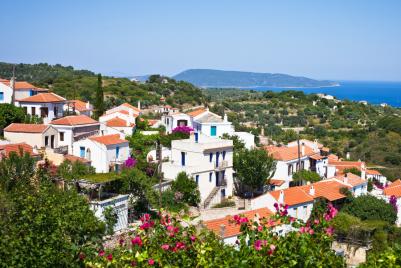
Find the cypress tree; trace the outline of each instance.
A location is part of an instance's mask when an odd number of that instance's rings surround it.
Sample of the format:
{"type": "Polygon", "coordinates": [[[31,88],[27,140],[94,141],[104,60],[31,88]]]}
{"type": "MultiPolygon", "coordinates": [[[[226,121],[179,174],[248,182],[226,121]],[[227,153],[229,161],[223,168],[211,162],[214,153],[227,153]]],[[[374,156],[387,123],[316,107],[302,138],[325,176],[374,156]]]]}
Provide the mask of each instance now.
{"type": "Polygon", "coordinates": [[[95,104],[94,102],[95,110],[95,119],[98,119],[104,112],[104,97],[102,85],[102,78],[101,74],[98,74],[98,83],[96,91],[95,104]]]}

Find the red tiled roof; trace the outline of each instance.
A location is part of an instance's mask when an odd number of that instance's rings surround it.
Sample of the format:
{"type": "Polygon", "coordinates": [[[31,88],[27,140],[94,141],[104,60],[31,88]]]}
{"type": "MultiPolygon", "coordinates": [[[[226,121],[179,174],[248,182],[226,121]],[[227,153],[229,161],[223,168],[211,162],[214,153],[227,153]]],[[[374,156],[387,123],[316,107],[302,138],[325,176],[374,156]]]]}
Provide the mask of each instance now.
{"type": "Polygon", "coordinates": [[[136,125],[133,123],[132,123],[127,126],[127,121],[118,117],[115,117],[105,122],[107,126],[112,127],[132,127],[136,125]]]}
{"type": "Polygon", "coordinates": [[[72,107],[76,106],[75,107],[76,110],[81,112],[91,110],[86,107],[87,103],[80,100],[70,100],[72,101],[68,101],[73,105],[72,107]]]}
{"type": "Polygon", "coordinates": [[[337,155],[333,154],[329,154],[328,156],[329,162],[332,161],[338,161],[339,159],[339,157],[337,155]]]}
{"type": "Polygon", "coordinates": [[[393,183],[388,186],[383,190],[383,194],[387,196],[391,196],[393,195],[397,197],[397,198],[401,197],[401,180],[399,179],[398,179],[393,182],[393,183]]]}
{"type": "Polygon", "coordinates": [[[399,179],[398,179],[394,181],[388,186],[386,187],[388,188],[396,186],[401,185],[401,180],[399,179]]]}
{"type": "Polygon", "coordinates": [[[347,173],[344,175],[337,176],[334,178],[343,183],[348,184],[354,187],[362,184],[367,182],[367,181],[356,175],[352,173],[347,173]]]}
{"type": "MultiPolygon", "coordinates": [[[[224,238],[232,237],[240,234],[241,233],[240,228],[240,226],[234,223],[230,222],[232,220],[233,216],[225,216],[227,217],[206,221],[204,222],[205,226],[216,234],[221,236],[220,229],[221,231],[221,227],[223,224],[225,228],[224,235],[223,239],[224,238]]],[[[268,219],[270,217],[275,214],[266,208],[261,208],[259,209],[248,211],[237,215],[242,215],[250,219],[254,218],[255,216],[259,219],[264,218],[268,219]]]]}
{"type": "MultiPolygon", "coordinates": [[[[277,160],[286,161],[293,160],[298,158],[298,148],[297,146],[289,147],[284,146],[280,147],[276,146],[265,146],[264,148],[268,153],[272,155],[273,158],[277,160]]],[[[309,156],[316,154],[309,146],[304,145],[305,150],[305,154],[300,157],[309,156]]]]}
{"type": "Polygon", "coordinates": [[[151,126],[152,126],[158,122],[160,120],[152,119],[148,119],[148,125],[151,126]]]}
{"type": "Polygon", "coordinates": [[[68,116],[51,121],[50,124],[59,125],[78,125],[95,124],[99,122],[85,115],[71,115],[73,116],[68,116]]]}
{"type": "Polygon", "coordinates": [[[279,202],[280,192],[283,191],[284,195],[284,201],[283,203],[288,205],[291,206],[304,203],[313,202],[314,198],[307,193],[303,191],[304,190],[300,187],[292,187],[282,190],[278,190],[270,192],[268,193],[279,202]]]}
{"type": "Polygon", "coordinates": [[[285,180],[274,179],[270,179],[269,185],[270,184],[276,186],[280,186],[284,184],[285,182],[285,180]]]}
{"type": "Polygon", "coordinates": [[[65,98],[63,98],[53,93],[39,93],[39,94],[22,99],[18,100],[20,102],[25,102],[44,103],[63,102],[66,101],[65,98]]]}
{"type": "Polygon", "coordinates": [[[195,117],[205,112],[207,110],[204,108],[200,108],[198,109],[197,109],[193,111],[186,113],[190,116],[195,117]]]}
{"type": "Polygon", "coordinates": [[[33,133],[43,133],[48,127],[47,125],[41,124],[32,124],[16,123],[12,123],[4,129],[4,131],[9,132],[14,132],[33,133]]]}
{"type": "Polygon", "coordinates": [[[117,110],[119,111],[115,111],[107,113],[107,112],[102,115],[103,116],[112,114],[119,113],[127,115],[129,115],[129,112],[126,110],[117,110]]]}
{"type": "Polygon", "coordinates": [[[84,163],[88,163],[92,162],[88,160],[87,159],[72,155],[67,154],[67,155],[64,156],[65,161],[66,160],[70,160],[68,161],[74,162],[78,161],[84,163]]]}
{"type": "Polygon", "coordinates": [[[316,194],[312,195],[314,198],[318,198],[322,197],[330,201],[333,201],[341,199],[346,197],[345,195],[341,194],[340,189],[346,187],[345,185],[337,181],[331,180],[324,180],[312,184],[310,185],[300,186],[303,191],[309,194],[310,194],[310,190],[313,185],[316,194]]]}
{"type": "Polygon", "coordinates": [[[371,169],[367,169],[369,170],[366,170],[366,174],[371,175],[382,175],[379,171],[371,169]]]}
{"type": "Polygon", "coordinates": [[[326,158],[326,156],[323,156],[319,154],[316,154],[312,155],[309,157],[315,160],[320,160],[326,158]]]}
{"type": "Polygon", "coordinates": [[[125,143],[128,142],[127,140],[123,139],[121,139],[119,134],[110,134],[112,135],[97,136],[89,137],[89,139],[105,145],[109,145],[125,143]]]}
{"type": "Polygon", "coordinates": [[[124,103],[119,106],[124,106],[134,110],[138,112],[141,112],[141,110],[134,106],[128,103],[124,103]]]}
{"type": "Polygon", "coordinates": [[[33,147],[25,143],[14,143],[16,144],[12,144],[0,145],[0,153],[3,155],[8,157],[10,154],[10,153],[14,152],[18,154],[19,156],[21,150],[22,150],[24,154],[25,152],[29,154],[30,155],[35,155],[33,151],[33,147]]]}
{"type": "MultiPolygon", "coordinates": [[[[40,89],[25,81],[16,81],[15,84],[15,90],[33,89],[40,89]]],[[[11,87],[11,82],[9,80],[1,79],[0,82],[8,86],[9,87],[11,87]]],[[[42,88],[41,90],[43,90],[42,88]]]]}

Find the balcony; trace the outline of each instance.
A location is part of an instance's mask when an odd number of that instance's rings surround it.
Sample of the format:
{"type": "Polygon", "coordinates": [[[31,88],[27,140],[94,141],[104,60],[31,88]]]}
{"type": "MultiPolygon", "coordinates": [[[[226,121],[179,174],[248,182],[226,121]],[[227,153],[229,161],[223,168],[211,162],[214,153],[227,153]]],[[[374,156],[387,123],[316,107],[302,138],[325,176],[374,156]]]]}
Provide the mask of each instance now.
{"type": "Polygon", "coordinates": [[[220,171],[226,169],[228,166],[228,161],[224,160],[219,162],[218,163],[214,162],[214,168],[216,171],[220,171]]]}

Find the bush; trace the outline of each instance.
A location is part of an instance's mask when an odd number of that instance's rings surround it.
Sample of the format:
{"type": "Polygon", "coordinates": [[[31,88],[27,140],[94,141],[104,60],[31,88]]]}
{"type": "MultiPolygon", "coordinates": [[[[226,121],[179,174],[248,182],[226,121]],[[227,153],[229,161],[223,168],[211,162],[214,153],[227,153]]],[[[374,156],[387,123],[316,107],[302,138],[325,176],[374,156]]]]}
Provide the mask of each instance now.
{"type": "Polygon", "coordinates": [[[174,193],[178,193],[182,195],[181,201],[191,206],[197,206],[200,202],[200,192],[199,192],[197,183],[191,178],[189,178],[185,172],[182,172],[178,174],[176,179],[172,182],[171,189],[174,193]]]}
{"type": "Polygon", "coordinates": [[[301,181],[316,182],[321,180],[321,177],[315,172],[307,170],[302,170],[295,172],[293,175],[293,180],[296,181],[301,181]]]}
{"type": "Polygon", "coordinates": [[[223,200],[222,202],[213,206],[213,208],[217,208],[232,207],[236,206],[236,203],[234,201],[228,200],[223,200]]]}
{"type": "Polygon", "coordinates": [[[392,206],[385,201],[369,195],[365,195],[356,198],[350,203],[345,205],[341,211],[357,217],[363,220],[381,220],[386,221],[393,225],[397,218],[396,212],[394,210],[392,206]]]}

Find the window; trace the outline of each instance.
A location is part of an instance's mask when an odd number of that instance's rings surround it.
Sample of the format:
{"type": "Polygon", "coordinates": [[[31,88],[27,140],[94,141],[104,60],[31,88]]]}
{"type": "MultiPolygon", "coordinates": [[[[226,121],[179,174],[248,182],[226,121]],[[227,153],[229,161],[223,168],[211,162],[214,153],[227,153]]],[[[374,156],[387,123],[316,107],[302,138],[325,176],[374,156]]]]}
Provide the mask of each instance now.
{"type": "Polygon", "coordinates": [[[288,174],[289,176],[292,175],[293,168],[292,164],[289,164],[288,167],[288,174]]]}
{"type": "Polygon", "coordinates": [[[55,136],[53,135],[51,135],[51,147],[53,150],[54,146],[55,136]]]}
{"type": "Polygon", "coordinates": [[[29,91],[29,95],[32,96],[34,95],[34,91],[32,89],[29,91]]]}
{"type": "Polygon", "coordinates": [[[32,115],[36,115],[36,107],[31,107],[31,113],[32,115]]]}
{"type": "Polygon", "coordinates": [[[45,145],[47,148],[49,141],[49,137],[47,136],[45,136],[45,145]]]}
{"type": "Polygon", "coordinates": [[[226,152],[227,151],[223,151],[222,153],[222,157],[224,161],[225,160],[226,152]]]}
{"type": "Polygon", "coordinates": [[[306,216],[307,213],[307,206],[305,206],[307,205],[303,206],[303,209],[306,216]]]}
{"type": "Polygon", "coordinates": [[[209,174],[209,182],[212,182],[212,177],[213,173],[211,171],[209,174]]]}
{"type": "Polygon", "coordinates": [[[116,158],[119,158],[120,147],[118,145],[116,148],[116,158]]]}
{"type": "Polygon", "coordinates": [[[64,132],[60,132],[60,141],[64,141],[64,132]]]}
{"type": "Polygon", "coordinates": [[[181,165],[184,166],[185,166],[186,162],[185,159],[186,161],[185,156],[185,152],[181,152],[181,165]]]}
{"type": "Polygon", "coordinates": [[[211,162],[213,161],[213,153],[210,153],[209,156],[210,163],[211,162]]]}
{"type": "Polygon", "coordinates": [[[306,161],[301,161],[301,170],[304,170],[305,162],[306,161]]]}
{"type": "Polygon", "coordinates": [[[217,134],[217,127],[215,126],[211,126],[211,130],[210,135],[212,136],[216,136],[217,134]]]}
{"type": "Polygon", "coordinates": [[[81,158],[85,158],[85,147],[80,147],[80,156],[81,158]]]}
{"type": "Polygon", "coordinates": [[[219,159],[220,153],[218,152],[216,152],[216,167],[220,166],[219,165],[219,159]]]}
{"type": "Polygon", "coordinates": [[[196,183],[199,184],[199,175],[196,175],[195,179],[196,177],[196,183]]]}
{"type": "Polygon", "coordinates": [[[53,108],[54,112],[54,116],[57,117],[58,113],[58,109],[57,106],[54,106],[54,110],[53,108]]]}
{"type": "Polygon", "coordinates": [[[4,92],[0,92],[0,101],[4,101],[4,92]]]}

